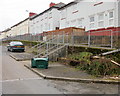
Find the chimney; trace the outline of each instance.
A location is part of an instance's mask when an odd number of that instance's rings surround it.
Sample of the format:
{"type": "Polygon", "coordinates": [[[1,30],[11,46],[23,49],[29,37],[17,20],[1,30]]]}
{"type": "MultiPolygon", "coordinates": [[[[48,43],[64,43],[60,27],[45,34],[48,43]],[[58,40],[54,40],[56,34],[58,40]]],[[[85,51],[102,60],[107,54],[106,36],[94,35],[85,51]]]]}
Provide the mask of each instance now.
{"type": "Polygon", "coordinates": [[[57,5],[55,3],[51,2],[49,6],[50,7],[55,6],[53,5],[57,5]]]}
{"type": "Polygon", "coordinates": [[[36,13],[30,12],[29,14],[29,18],[30,17],[34,15],[38,15],[36,13]]]}

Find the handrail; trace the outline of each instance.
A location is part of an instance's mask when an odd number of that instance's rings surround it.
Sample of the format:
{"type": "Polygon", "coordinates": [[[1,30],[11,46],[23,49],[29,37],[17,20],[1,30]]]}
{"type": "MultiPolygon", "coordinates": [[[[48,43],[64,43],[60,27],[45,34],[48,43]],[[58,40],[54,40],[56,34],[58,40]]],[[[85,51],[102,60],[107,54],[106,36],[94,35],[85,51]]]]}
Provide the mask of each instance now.
{"type": "Polygon", "coordinates": [[[56,51],[57,51],[62,48],[66,46],[67,45],[64,45],[60,47],[55,50],[50,52],[49,54],[45,55],[45,57],[55,52],[56,51]]]}
{"type": "MultiPolygon", "coordinates": [[[[46,45],[46,43],[52,43],[52,42],[47,42],[38,47],[38,49],[44,46],[44,45],[46,45]]],[[[57,40],[58,38],[55,38],[50,41],[57,40]]],[[[59,37],[60,38],[60,37],[59,37]]],[[[38,51],[39,51],[39,50],[38,51]]]]}
{"type": "MultiPolygon", "coordinates": [[[[42,41],[42,42],[32,47],[33,48],[37,47],[38,46],[42,43],[44,43],[50,41],[57,39],[57,37],[53,38],[51,38],[46,41],[42,41]]],[[[58,33],[57,35],[59,35],[58,33]]]]}
{"type": "Polygon", "coordinates": [[[37,55],[33,57],[35,58],[45,53],[47,53],[53,49],[59,45],[57,45],[50,48],[51,49],[46,50],[41,53],[40,53],[37,55]]]}

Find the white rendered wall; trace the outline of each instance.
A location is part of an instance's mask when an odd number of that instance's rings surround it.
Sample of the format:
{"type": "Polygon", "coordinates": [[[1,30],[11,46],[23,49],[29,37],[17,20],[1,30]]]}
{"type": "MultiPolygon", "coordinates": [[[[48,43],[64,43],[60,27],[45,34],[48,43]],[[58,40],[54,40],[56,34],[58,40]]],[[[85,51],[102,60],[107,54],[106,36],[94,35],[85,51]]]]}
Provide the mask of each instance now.
{"type": "Polygon", "coordinates": [[[21,35],[28,34],[28,25],[29,19],[26,20],[19,24],[11,28],[10,33],[9,31],[8,36],[12,36],[21,35]]]}
{"type": "MultiPolygon", "coordinates": [[[[103,28],[112,27],[116,27],[119,25],[116,22],[118,21],[118,17],[117,15],[118,13],[117,2],[103,2],[102,4],[98,4],[99,3],[102,1],[98,0],[100,1],[97,0],[97,2],[87,2],[90,0],[84,0],[80,1],[80,2],[76,4],[65,8],[61,10],[60,11],[60,26],[61,30],[63,28],[69,27],[67,26],[72,27],[76,27],[85,28],[87,32],[87,30],[89,30],[103,28]],[[105,14],[104,15],[104,20],[103,18],[104,24],[104,26],[100,27],[98,25],[98,15],[101,13],[105,14]],[[113,11],[114,17],[114,21],[113,25],[109,25],[109,12],[112,11],[113,11]],[[94,28],[90,28],[90,16],[94,16],[94,28]],[[80,19],[82,23],[82,27],[79,21],[80,19]],[[94,4],[97,4],[99,5],[94,6],[94,4]],[[65,12],[64,16],[63,17],[63,12],[65,12]]],[[[102,0],[104,1],[106,0],[102,0]]]]}
{"type": "Polygon", "coordinates": [[[41,15],[40,15],[37,17],[31,20],[30,21],[30,26],[29,27],[31,35],[32,34],[39,34],[47,31],[51,31],[56,29],[56,27],[59,27],[59,22],[58,24],[59,20],[59,11],[58,10],[54,8],[55,9],[50,10],[46,12],[41,15]]]}

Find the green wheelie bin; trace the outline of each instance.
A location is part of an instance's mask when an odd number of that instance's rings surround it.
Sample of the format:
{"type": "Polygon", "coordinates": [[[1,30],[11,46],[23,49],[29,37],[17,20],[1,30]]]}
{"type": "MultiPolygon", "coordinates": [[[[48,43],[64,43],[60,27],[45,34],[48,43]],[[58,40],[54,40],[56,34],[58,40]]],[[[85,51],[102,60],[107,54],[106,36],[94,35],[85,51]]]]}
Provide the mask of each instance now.
{"type": "Polygon", "coordinates": [[[38,68],[47,69],[48,67],[48,58],[32,58],[31,61],[31,67],[34,68],[38,68]]]}

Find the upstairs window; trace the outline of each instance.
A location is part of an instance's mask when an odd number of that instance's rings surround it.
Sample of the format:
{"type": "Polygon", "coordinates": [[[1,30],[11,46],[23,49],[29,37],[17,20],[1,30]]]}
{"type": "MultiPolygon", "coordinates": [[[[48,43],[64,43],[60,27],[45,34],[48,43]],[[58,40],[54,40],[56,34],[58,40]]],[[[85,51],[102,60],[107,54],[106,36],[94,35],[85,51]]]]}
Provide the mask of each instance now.
{"type": "Polygon", "coordinates": [[[65,19],[66,15],[65,10],[62,10],[61,13],[61,18],[64,19],[65,19]]]}
{"type": "Polygon", "coordinates": [[[113,12],[109,12],[109,18],[113,18],[113,12]]]}
{"type": "Polygon", "coordinates": [[[114,24],[114,15],[113,11],[110,11],[109,14],[109,26],[115,25],[114,24]]]}
{"type": "Polygon", "coordinates": [[[95,16],[91,16],[89,17],[90,23],[90,27],[91,29],[95,27],[95,16]]]}
{"type": "Polygon", "coordinates": [[[47,23],[45,23],[45,31],[47,31],[48,27],[47,28],[47,23]]]}
{"type": "Polygon", "coordinates": [[[49,19],[52,18],[52,12],[50,12],[49,15],[49,19]]]}
{"type": "Polygon", "coordinates": [[[93,15],[91,18],[90,16],[90,23],[94,22],[95,20],[93,15]]]}
{"type": "Polygon", "coordinates": [[[76,20],[73,20],[71,21],[72,27],[76,27],[76,20]]]}
{"type": "Polygon", "coordinates": [[[99,15],[98,13],[98,27],[104,27],[104,13],[100,13],[99,15]]]}
{"type": "Polygon", "coordinates": [[[68,27],[71,25],[69,23],[71,22],[67,21],[66,24],[67,28],[68,27]]]}
{"type": "Polygon", "coordinates": [[[83,22],[84,18],[80,18],[82,19],[78,19],[78,26],[79,28],[83,28],[83,22]]]}

